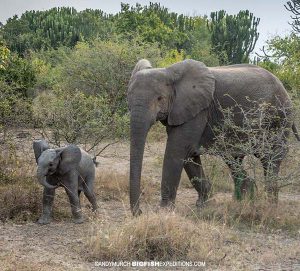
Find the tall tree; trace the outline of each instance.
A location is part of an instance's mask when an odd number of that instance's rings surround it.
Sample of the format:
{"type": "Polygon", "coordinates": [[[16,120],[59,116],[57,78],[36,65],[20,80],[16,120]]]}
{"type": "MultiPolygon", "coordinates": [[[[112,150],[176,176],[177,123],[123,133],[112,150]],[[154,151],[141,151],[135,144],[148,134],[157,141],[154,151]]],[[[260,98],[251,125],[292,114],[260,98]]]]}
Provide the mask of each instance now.
{"type": "Polygon", "coordinates": [[[290,2],[289,0],[285,6],[285,8],[289,11],[293,13],[293,14],[291,17],[293,21],[291,24],[293,29],[295,32],[300,34],[300,0],[291,0],[290,2]]]}
{"type": "Polygon", "coordinates": [[[211,20],[207,24],[211,34],[212,48],[213,52],[217,54],[221,63],[222,64],[231,63],[229,64],[243,63],[248,62],[250,53],[252,52],[258,39],[259,35],[257,29],[260,19],[255,17],[254,15],[247,10],[241,11],[236,15],[227,15],[225,10],[219,10],[221,11],[211,13],[211,20]]]}
{"type": "Polygon", "coordinates": [[[78,12],[73,8],[61,7],[63,8],[54,8],[44,11],[26,11],[19,19],[16,15],[12,18],[8,19],[7,23],[1,28],[2,35],[10,50],[23,54],[27,49],[36,50],[53,48],[57,48],[60,46],[66,46],[71,47],[75,46],[78,41],[89,40],[97,38],[102,39],[107,39],[112,31],[112,16],[106,14],[100,10],[93,10],[89,9],[79,12],[78,12]]]}
{"type": "Polygon", "coordinates": [[[126,38],[131,38],[139,35],[143,41],[150,42],[156,42],[170,49],[176,49],[179,51],[183,49],[191,49],[191,43],[190,32],[195,30],[199,25],[199,20],[196,25],[195,18],[172,12],[158,3],[150,3],[149,6],[141,6],[140,4],[136,4],[136,6],[132,6],[122,3],[121,6],[121,12],[116,15],[116,24],[117,32],[126,38]]]}

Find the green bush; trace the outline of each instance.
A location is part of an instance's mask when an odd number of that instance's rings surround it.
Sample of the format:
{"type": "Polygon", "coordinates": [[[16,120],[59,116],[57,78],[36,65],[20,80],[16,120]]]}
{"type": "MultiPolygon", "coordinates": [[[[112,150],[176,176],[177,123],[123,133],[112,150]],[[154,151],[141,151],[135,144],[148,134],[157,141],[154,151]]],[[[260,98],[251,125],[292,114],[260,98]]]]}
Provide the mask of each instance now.
{"type": "Polygon", "coordinates": [[[35,98],[33,104],[33,112],[36,125],[41,128],[43,135],[48,138],[50,142],[54,143],[55,145],[60,146],[62,142],[66,142],[76,144],[83,144],[87,146],[87,149],[91,148],[104,140],[127,136],[128,119],[126,115],[122,115],[111,112],[107,96],[93,96],[85,94],[78,90],[70,91],[56,90],[48,93],[42,93],[35,98]]]}

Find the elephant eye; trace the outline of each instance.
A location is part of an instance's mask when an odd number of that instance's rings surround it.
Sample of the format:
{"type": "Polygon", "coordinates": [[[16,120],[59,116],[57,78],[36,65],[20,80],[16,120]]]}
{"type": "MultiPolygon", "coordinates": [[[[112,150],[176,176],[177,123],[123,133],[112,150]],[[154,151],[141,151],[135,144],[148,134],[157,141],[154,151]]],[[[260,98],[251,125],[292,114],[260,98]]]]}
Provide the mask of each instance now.
{"type": "Polygon", "coordinates": [[[160,101],[164,98],[161,96],[160,96],[158,97],[158,101],[160,101]]]}
{"type": "Polygon", "coordinates": [[[52,161],[51,163],[50,161],[49,166],[52,167],[53,165],[52,161]]]}

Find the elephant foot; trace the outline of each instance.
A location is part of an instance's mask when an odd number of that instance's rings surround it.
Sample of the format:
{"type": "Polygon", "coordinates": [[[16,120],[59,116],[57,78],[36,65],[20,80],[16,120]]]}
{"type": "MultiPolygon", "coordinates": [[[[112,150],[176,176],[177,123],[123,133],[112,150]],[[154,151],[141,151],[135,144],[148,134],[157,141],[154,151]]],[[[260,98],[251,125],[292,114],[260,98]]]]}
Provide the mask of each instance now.
{"type": "Polygon", "coordinates": [[[99,214],[99,208],[92,208],[92,210],[91,210],[93,214],[99,214]]]}
{"type": "Polygon", "coordinates": [[[99,207],[97,206],[93,206],[92,208],[92,212],[97,213],[99,209],[99,207]]]}
{"type": "Polygon", "coordinates": [[[45,225],[50,223],[52,220],[52,218],[48,216],[43,215],[38,219],[37,223],[41,225],[45,225]]]}
{"type": "Polygon", "coordinates": [[[137,217],[141,215],[142,213],[141,209],[137,209],[139,210],[135,210],[133,214],[136,218],[137,217]]]}
{"type": "Polygon", "coordinates": [[[196,202],[196,205],[197,209],[201,209],[201,208],[205,207],[205,206],[207,202],[207,198],[205,199],[204,200],[201,196],[201,198],[198,198],[196,202]]]}
{"type": "Polygon", "coordinates": [[[162,200],[160,203],[160,208],[164,210],[166,210],[172,212],[175,210],[175,203],[172,201],[168,201],[162,200]]]}
{"type": "Polygon", "coordinates": [[[73,222],[76,224],[81,224],[86,220],[82,217],[84,216],[73,218],[73,222]]]}
{"type": "Polygon", "coordinates": [[[278,198],[279,190],[277,184],[275,185],[270,185],[265,188],[265,189],[267,196],[268,199],[271,203],[276,204],[278,203],[278,198]]]}

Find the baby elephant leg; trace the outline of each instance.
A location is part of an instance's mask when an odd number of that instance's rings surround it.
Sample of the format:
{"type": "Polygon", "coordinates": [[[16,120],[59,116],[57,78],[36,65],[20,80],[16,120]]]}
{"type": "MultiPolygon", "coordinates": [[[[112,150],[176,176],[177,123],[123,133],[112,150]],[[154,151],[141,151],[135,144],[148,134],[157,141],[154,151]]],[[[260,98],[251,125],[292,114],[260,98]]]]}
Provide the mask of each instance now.
{"type": "Polygon", "coordinates": [[[43,195],[43,207],[42,214],[39,219],[38,222],[40,224],[48,224],[51,222],[52,218],[53,201],[54,199],[55,193],[55,189],[44,188],[43,195]]]}
{"type": "Polygon", "coordinates": [[[97,200],[96,202],[96,197],[93,191],[94,179],[95,178],[87,178],[85,182],[83,182],[83,190],[85,195],[89,201],[92,205],[92,210],[95,211],[98,209],[97,200]]]}
{"type": "Polygon", "coordinates": [[[80,202],[78,194],[78,175],[73,173],[69,173],[71,174],[68,174],[68,180],[63,182],[65,183],[64,184],[65,190],[69,198],[74,223],[78,224],[84,222],[80,205],[80,202]]]}

